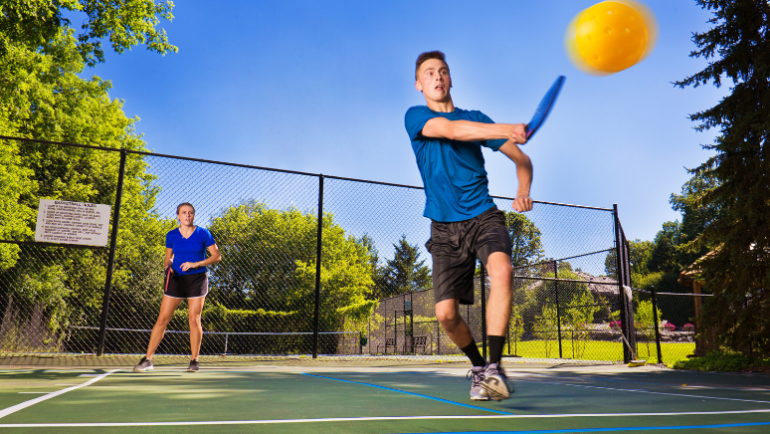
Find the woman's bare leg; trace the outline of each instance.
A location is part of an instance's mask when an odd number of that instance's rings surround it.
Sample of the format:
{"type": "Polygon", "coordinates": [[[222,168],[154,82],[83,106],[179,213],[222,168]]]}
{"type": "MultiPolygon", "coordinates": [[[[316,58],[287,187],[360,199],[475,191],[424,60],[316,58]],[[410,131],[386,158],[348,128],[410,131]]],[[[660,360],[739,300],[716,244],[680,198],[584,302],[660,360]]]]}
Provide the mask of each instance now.
{"type": "Polygon", "coordinates": [[[198,360],[202,339],[202,333],[203,333],[201,321],[201,313],[204,305],[205,297],[188,299],[188,312],[190,329],[191,355],[191,360],[198,360]]]}
{"type": "Polygon", "coordinates": [[[175,310],[181,302],[183,300],[164,296],[162,300],[159,316],[153,328],[147,350],[146,357],[150,361],[157,348],[165,333],[166,326],[170,321],[175,310]]]}

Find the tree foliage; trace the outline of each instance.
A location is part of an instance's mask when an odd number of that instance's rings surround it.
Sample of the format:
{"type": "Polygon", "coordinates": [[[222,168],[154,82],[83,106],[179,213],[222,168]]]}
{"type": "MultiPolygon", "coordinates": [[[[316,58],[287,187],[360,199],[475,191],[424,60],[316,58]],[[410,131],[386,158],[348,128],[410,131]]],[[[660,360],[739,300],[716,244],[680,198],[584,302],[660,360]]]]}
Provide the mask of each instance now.
{"type": "MultiPolygon", "coordinates": [[[[248,306],[249,310],[280,313],[259,324],[253,324],[249,331],[307,331],[313,329],[315,297],[317,217],[312,213],[304,213],[296,209],[277,210],[255,201],[248,201],[239,205],[229,207],[213,220],[209,228],[217,241],[224,260],[211,267],[212,276],[209,299],[224,306],[248,306]]],[[[345,235],[345,230],[335,223],[331,214],[325,214],[323,221],[323,237],[322,246],[320,331],[340,330],[346,317],[358,322],[369,317],[374,305],[369,296],[373,286],[370,251],[365,243],[353,237],[345,235]]]]}
{"type": "Polygon", "coordinates": [[[703,146],[716,154],[693,171],[704,176],[712,176],[717,182],[696,200],[699,207],[718,211],[717,215],[707,226],[699,241],[713,247],[715,253],[703,262],[706,289],[714,293],[714,297],[707,307],[709,323],[715,326],[722,341],[743,352],[766,355],[770,353],[770,315],[768,302],[770,283],[770,123],[770,6],[765,0],[697,0],[698,5],[713,12],[712,27],[705,32],[694,34],[693,40],[697,47],[690,56],[708,59],[708,65],[701,71],[676,83],[679,87],[704,85],[710,82],[719,87],[724,79],[731,81],[730,93],[715,106],[691,115],[690,119],[698,123],[698,130],[719,129],[719,134],[714,143],[703,146]]]}
{"type": "Polygon", "coordinates": [[[418,246],[409,244],[404,234],[398,242],[393,244],[395,251],[393,260],[387,260],[387,266],[379,268],[375,275],[376,291],[378,298],[390,297],[396,295],[429,289],[432,287],[431,274],[430,268],[424,265],[426,260],[420,258],[418,246]]]}
{"type": "MultiPolygon", "coordinates": [[[[108,38],[117,52],[142,42],[159,52],[175,51],[165,40],[165,33],[155,30],[157,15],[170,19],[170,4],[153,9],[154,2],[141,0],[115,1],[75,1],[9,0],[0,4],[0,134],[4,135],[83,143],[117,149],[146,150],[145,143],[134,128],[137,118],[127,118],[122,109],[123,102],[109,97],[110,83],[99,78],[84,79],[79,76],[87,65],[103,60],[102,40],[108,38]],[[78,36],[63,14],[77,10],[85,13],[84,32],[78,36]]],[[[2,140],[3,154],[0,169],[0,238],[28,242],[34,233],[36,209],[41,198],[111,204],[115,201],[120,153],[83,148],[63,147],[8,140],[2,140]]],[[[35,312],[39,314],[29,327],[43,321],[52,340],[62,339],[62,329],[72,324],[98,324],[106,272],[106,256],[103,251],[44,247],[25,247],[3,244],[0,248],[0,280],[5,303],[2,312],[15,318],[19,312],[35,312]]],[[[112,299],[128,298],[132,301],[113,311],[115,317],[138,319],[156,315],[162,279],[163,236],[174,224],[158,217],[155,201],[158,192],[141,156],[128,153],[122,197],[121,227],[118,234],[112,299]],[[151,293],[140,288],[154,288],[151,293]]],[[[17,327],[28,319],[18,317],[2,327],[17,327]]]]}
{"type": "Polygon", "coordinates": [[[538,227],[522,213],[514,212],[506,212],[506,222],[511,240],[512,244],[511,259],[513,267],[517,267],[529,265],[542,260],[544,252],[541,239],[541,232],[538,227]]]}
{"type": "MultiPolygon", "coordinates": [[[[33,132],[39,133],[35,123],[49,123],[49,127],[62,124],[60,117],[77,116],[77,112],[68,111],[73,107],[61,107],[56,104],[58,91],[66,93],[71,89],[66,84],[75,84],[74,92],[82,91],[84,87],[100,87],[106,92],[110,85],[95,77],[88,81],[72,75],[81,73],[86,65],[92,66],[105,60],[101,41],[109,40],[113,50],[119,53],[141,44],[158,53],[176,52],[177,48],[169,43],[164,30],[156,28],[161,18],[171,20],[173,3],[169,2],[158,4],[151,0],[8,0],[0,4],[0,134],[31,137],[33,132]],[[85,14],[81,33],[77,33],[64,14],[74,12],[85,14]],[[68,83],[60,81],[64,77],[68,77],[68,83]],[[60,86],[51,86],[56,81],[60,86]]],[[[62,130],[77,131],[65,126],[62,130]]]]}

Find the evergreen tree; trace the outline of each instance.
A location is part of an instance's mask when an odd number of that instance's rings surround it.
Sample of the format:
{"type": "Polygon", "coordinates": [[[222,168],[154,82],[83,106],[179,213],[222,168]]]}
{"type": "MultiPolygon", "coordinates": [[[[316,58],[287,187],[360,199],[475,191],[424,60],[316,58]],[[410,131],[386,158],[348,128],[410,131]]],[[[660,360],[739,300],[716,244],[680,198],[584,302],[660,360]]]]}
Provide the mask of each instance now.
{"type": "Polygon", "coordinates": [[[696,87],[711,82],[719,88],[724,78],[732,81],[731,92],[713,107],[690,115],[691,120],[699,122],[698,130],[719,129],[719,135],[714,143],[703,147],[716,153],[693,172],[714,177],[718,183],[699,198],[699,205],[719,209],[719,214],[706,228],[699,241],[713,247],[715,253],[702,263],[707,290],[715,295],[705,308],[709,324],[714,327],[721,342],[747,354],[760,355],[770,354],[770,244],[770,91],[770,6],[766,0],[697,0],[698,4],[715,14],[709,22],[714,26],[706,32],[694,34],[693,39],[698,48],[690,56],[708,59],[709,63],[705,69],[674,84],[680,87],[691,86],[696,87]]]}
{"type": "Polygon", "coordinates": [[[677,260],[683,269],[687,267],[709,251],[709,246],[699,241],[706,227],[720,215],[718,204],[704,204],[699,200],[704,194],[717,186],[718,182],[712,172],[701,172],[696,174],[682,186],[681,194],[672,194],[669,201],[674,210],[681,212],[682,216],[677,244],[677,260]]]}
{"type": "Polygon", "coordinates": [[[654,247],[647,265],[649,270],[655,272],[659,271],[668,272],[678,272],[680,268],[676,256],[676,249],[679,241],[680,225],[678,221],[670,221],[663,223],[662,228],[656,235],[654,242],[654,247]]]}
{"type": "Polygon", "coordinates": [[[395,246],[395,254],[393,259],[387,261],[388,266],[386,270],[379,289],[380,294],[384,297],[428,289],[432,286],[430,269],[424,265],[425,260],[420,260],[420,253],[417,247],[409,244],[404,234],[395,246]]]}

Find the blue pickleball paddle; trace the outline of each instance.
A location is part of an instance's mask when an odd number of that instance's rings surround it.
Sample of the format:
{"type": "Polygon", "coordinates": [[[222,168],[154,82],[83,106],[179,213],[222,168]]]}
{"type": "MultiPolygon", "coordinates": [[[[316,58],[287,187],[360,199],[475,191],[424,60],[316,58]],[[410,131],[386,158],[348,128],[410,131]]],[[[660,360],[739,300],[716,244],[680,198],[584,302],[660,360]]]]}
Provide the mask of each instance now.
{"type": "Polygon", "coordinates": [[[545,121],[555,102],[565,80],[565,76],[559,76],[540,102],[531,121],[527,125],[527,139],[529,140],[542,125],[545,121]]]}

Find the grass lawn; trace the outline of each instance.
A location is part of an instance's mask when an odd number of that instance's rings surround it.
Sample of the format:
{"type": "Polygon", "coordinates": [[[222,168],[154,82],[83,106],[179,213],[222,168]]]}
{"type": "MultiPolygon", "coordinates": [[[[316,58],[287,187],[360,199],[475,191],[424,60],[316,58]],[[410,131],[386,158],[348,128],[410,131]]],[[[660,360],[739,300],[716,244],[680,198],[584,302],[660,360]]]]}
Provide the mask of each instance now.
{"type": "MultiPolygon", "coordinates": [[[[563,339],[562,344],[562,356],[567,359],[590,360],[623,361],[623,344],[619,342],[599,341],[587,341],[577,342],[573,351],[573,344],[571,340],[563,339]]],[[[530,340],[510,343],[510,348],[506,347],[503,355],[516,355],[529,358],[559,358],[559,346],[557,341],[530,340]]],[[[681,360],[687,360],[687,356],[695,351],[695,343],[661,343],[661,351],[664,363],[670,366],[681,360]]],[[[646,360],[650,363],[657,363],[657,352],[655,343],[637,342],[637,357],[646,360]]]]}

